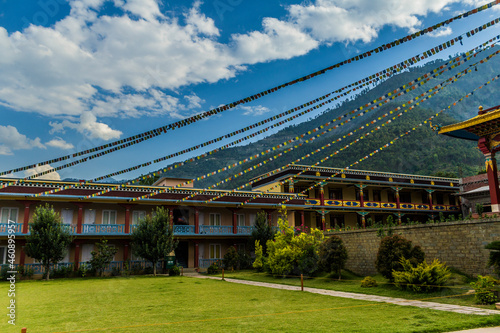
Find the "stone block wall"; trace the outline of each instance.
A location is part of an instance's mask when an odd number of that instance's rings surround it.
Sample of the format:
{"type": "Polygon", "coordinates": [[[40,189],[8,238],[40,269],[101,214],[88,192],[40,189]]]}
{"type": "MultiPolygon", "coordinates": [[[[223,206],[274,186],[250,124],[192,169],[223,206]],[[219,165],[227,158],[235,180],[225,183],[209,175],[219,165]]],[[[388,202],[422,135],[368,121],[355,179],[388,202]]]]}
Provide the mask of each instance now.
{"type": "MultiPolygon", "coordinates": [[[[414,245],[420,245],[425,253],[428,262],[436,258],[442,262],[467,274],[475,276],[489,274],[493,274],[492,269],[486,267],[490,251],[483,248],[490,242],[500,240],[500,219],[489,219],[463,222],[455,222],[395,227],[394,232],[412,241],[414,245]]],[[[377,236],[377,229],[367,229],[341,232],[334,233],[342,238],[350,256],[345,267],[358,275],[372,275],[376,274],[375,262],[381,238],[377,236]]]]}

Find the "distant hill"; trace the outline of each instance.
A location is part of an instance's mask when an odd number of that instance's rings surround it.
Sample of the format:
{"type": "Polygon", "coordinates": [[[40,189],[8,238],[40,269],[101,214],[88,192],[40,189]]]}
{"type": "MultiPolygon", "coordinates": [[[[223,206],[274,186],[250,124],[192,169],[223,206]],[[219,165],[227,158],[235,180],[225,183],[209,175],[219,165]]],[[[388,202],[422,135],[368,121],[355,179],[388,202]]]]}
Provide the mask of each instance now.
{"type": "MultiPolygon", "coordinates": [[[[484,160],[475,143],[439,135],[427,126],[400,140],[395,144],[354,167],[356,169],[431,175],[440,172],[446,172],[460,177],[476,174],[484,165],[484,160]]],[[[270,136],[252,144],[226,149],[208,157],[169,172],[166,176],[177,177],[195,177],[213,171],[267,149],[325,123],[374,99],[432,70],[446,62],[439,60],[417,67],[388,79],[370,90],[364,91],[353,100],[344,103],[328,110],[316,118],[295,126],[290,126],[270,136]]],[[[498,74],[495,69],[500,67],[500,54],[444,90],[434,97],[399,118],[386,127],[327,161],[323,166],[345,167],[390,141],[438,111],[444,108],[498,74]]],[[[251,178],[284,165],[320,147],[346,133],[398,106],[415,96],[429,89],[465,67],[461,67],[432,80],[424,86],[385,105],[326,135],[287,154],[283,158],[271,162],[251,173],[246,174],[219,188],[234,188],[246,182],[251,178]]],[[[478,106],[482,105],[486,108],[500,104],[497,94],[497,82],[484,88],[436,119],[433,124],[447,125],[476,115],[478,106]]],[[[228,172],[216,175],[195,184],[199,188],[206,187],[242,170],[244,168],[234,168],[228,172]]],[[[321,154],[317,154],[307,160],[303,160],[300,164],[311,164],[357,138],[355,135],[321,154]]],[[[270,154],[246,164],[245,169],[271,156],[270,154]]],[[[472,59],[469,63],[477,61],[472,59]]],[[[490,53],[499,49],[495,48],[490,53]]]]}

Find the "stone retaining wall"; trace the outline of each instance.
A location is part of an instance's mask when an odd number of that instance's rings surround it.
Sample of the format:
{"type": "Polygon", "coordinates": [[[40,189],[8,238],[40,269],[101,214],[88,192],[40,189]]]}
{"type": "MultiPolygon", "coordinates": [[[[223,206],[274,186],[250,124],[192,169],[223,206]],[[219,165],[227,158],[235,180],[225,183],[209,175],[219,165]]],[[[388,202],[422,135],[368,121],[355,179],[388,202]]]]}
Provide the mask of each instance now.
{"type": "MultiPolygon", "coordinates": [[[[436,258],[450,266],[470,275],[479,275],[492,274],[492,269],[486,267],[489,251],[483,247],[494,240],[500,240],[500,219],[488,219],[471,221],[396,227],[393,231],[412,241],[414,245],[420,245],[425,253],[428,262],[436,258]]],[[[346,268],[360,275],[376,275],[375,262],[381,238],[377,236],[377,229],[360,230],[339,232],[335,233],[342,238],[347,249],[349,257],[346,268]]]]}

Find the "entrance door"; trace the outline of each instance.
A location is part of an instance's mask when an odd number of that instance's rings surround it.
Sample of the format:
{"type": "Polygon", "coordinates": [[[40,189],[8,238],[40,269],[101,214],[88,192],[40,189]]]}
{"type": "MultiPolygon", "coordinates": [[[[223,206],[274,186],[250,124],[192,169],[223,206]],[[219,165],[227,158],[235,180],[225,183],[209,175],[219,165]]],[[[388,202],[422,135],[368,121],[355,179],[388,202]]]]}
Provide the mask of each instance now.
{"type": "MultiPolygon", "coordinates": [[[[180,241],[178,244],[177,248],[175,250],[175,254],[178,265],[187,268],[188,266],[188,262],[189,250],[188,241],[180,241]]],[[[196,263],[195,266],[197,266],[196,263]]]]}

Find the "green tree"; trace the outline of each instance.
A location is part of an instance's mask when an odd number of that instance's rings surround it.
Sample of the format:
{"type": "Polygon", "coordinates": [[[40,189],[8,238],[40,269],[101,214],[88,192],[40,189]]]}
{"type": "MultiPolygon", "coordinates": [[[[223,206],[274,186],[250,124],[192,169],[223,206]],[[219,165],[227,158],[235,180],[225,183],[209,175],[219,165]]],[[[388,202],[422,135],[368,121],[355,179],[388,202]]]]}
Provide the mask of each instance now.
{"type": "Polygon", "coordinates": [[[107,245],[108,240],[102,239],[101,242],[96,243],[97,251],[91,251],[91,259],[89,263],[94,271],[95,270],[98,275],[101,276],[103,275],[105,267],[112,261],[114,255],[116,254],[117,250],[115,247],[107,245]]]}
{"type": "Polygon", "coordinates": [[[272,229],[269,225],[266,214],[266,213],[262,211],[257,213],[257,215],[255,223],[255,227],[250,238],[250,242],[253,246],[257,240],[258,240],[261,245],[263,249],[263,255],[267,255],[267,241],[273,239],[274,235],[272,229]]]}
{"type": "Polygon", "coordinates": [[[264,263],[263,248],[261,244],[260,246],[260,242],[261,241],[257,240],[255,242],[255,259],[252,266],[253,266],[253,268],[260,272],[263,271],[264,267],[264,263]]]}
{"type": "Polygon", "coordinates": [[[415,266],[425,260],[425,254],[419,246],[412,246],[412,242],[399,235],[397,235],[387,236],[382,239],[377,255],[376,264],[377,271],[386,278],[391,281],[393,281],[393,271],[403,271],[403,267],[401,264],[401,258],[408,259],[413,266],[415,266]]]}
{"type": "Polygon", "coordinates": [[[168,210],[166,210],[162,207],[157,207],[153,215],[154,216],[147,215],[144,219],[140,220],[137,226],[132,233],[132,241],[134,254],[143,258],[149,261],[153,264],[153,271],[155,277],[156,275],[156,266],[159,261],[167,256],[176,248],[178,241],[174,240],[173,230],[170,226],[169,215],[168,210]]]}
{"type": "Polygon", "coordinates": [[[50,268],[50,264],[56,264],[63,259],[66,254],[67,250],[73,239],[68,229],[63,226],[59,214],[54,211],[52,206],[46,204],[43,206],[38,206],[35,210],[30,227],[30,235],[26,237],[25,253],[30,257],[41,262],[45,269],[46,275],[46,279],[49,280],[50,268]]]}
{"type": "Polygon", "coordinates": [[[239,255],[234,246],[230,246],[225,254],[223,259],[224,267],[228,269],[231,268],[231,272],[238,268],[239,259],[239,255]]]}
{"type": "Polygon", "coordinates": [[[318,269],[318,255],[319,245],[322,241],[324,237],[322,231],[312,228],[310,234],[302,233],[295,235],[294,230],[288,224],[286,210],[282,209],[280,212],[280,217],[278,221],[280,232],[276,234],[275,239],[267,241],[268,256],[266,263],[266,267],[273,275],[280,276],[291,274],[300,274],[313,275],[318,269]]]}
{"type": "Polygon", "coordinates": [[[347,251],[344,245],[342,240],[339,236],[333,235],[321,243],[319,250],[319,263],[321,268],[327,272],[337,272],[339,281],[341,278],[341,271],[344,267],[348,257],[347,251]]]}

